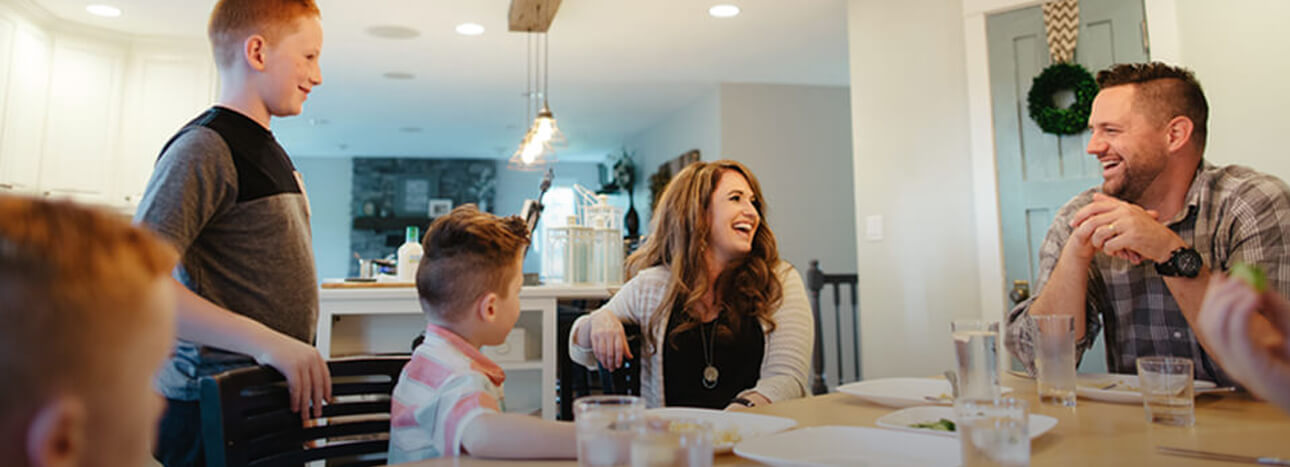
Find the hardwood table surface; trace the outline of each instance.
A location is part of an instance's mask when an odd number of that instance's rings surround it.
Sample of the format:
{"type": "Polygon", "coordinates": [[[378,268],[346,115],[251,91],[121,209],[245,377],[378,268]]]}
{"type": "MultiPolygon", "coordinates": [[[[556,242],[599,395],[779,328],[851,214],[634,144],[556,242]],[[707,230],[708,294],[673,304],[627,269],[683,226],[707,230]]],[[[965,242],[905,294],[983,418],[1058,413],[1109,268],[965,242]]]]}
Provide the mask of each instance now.
{"type": "MultiPolygon", "coordinates": [[[[1156,446],[1168,446],[1250,456],[1270,456],[1290,459],[1290,417],[1271,404],[1255,400],[1245,393],[1225,393],[1201,395],[1196,400],[1196,424],[1191,427],[1174,427],[1148,423],[1142,404],[1117,404],[1079,398],[1075,409],[1038,403],[1034,381],[1005,374],[1001,383],[1014,389],[1013,396],[1028,400],[1032,412],[1058,418],[1056,428],[1031,441],[1031,466],[1123,465],[1216,466],[1235,464],[1157,454],[1156,446]]],[[[798,421],[798,427],[837,425],[874,427],[876,419],[897,409],[876,405],[844,393],[831,393],[750,409],[749,412],[792,418],[798,421]]],[[[542,466],[577,466],[576,461],[500,461],[462,457],[431,460],[404,465],[422,467],[454,466],[479,467],[507,465],[542,466]]],[[[758,463],[729,454],[717,456],[714,465],[761,465],[758,463]]]]}

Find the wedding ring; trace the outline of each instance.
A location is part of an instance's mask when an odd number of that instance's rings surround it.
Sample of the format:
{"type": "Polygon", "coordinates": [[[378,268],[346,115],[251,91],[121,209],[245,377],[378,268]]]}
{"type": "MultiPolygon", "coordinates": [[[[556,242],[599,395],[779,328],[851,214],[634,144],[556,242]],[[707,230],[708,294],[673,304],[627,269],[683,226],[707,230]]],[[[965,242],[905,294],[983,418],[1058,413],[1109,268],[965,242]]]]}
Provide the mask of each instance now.
{"type": "Polygon", "coordinates": [[[1107,230],[1112,231],[1110,232],[1115,232],[1115,226],[1112,222],[1112,224],[1107,224],[1106,226],[1107,230]]]}

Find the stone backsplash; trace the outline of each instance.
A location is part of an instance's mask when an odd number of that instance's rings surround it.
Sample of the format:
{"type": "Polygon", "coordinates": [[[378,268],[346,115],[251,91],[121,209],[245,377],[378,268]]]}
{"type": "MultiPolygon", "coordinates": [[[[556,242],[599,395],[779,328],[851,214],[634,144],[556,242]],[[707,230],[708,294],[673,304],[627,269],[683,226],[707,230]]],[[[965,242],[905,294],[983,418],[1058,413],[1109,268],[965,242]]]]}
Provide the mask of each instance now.
{"type": "MultiPolygon", "coordinates": [[[[463,204],[474,203],[483,211],[492,212],[500,162],[495,160],[386,158],[354,158],[353,162],[352,195],[350,214],[356,221],[350,237],[351,259],[355,253],[364,258],[382,258],[394,253],[404,240],[404,230],[407,225],[418,225],[423,233],[434,215],[463,204]]],[[[349,276],[358,276],[358,262],[352,261],[349,270],[349,276]]]]}

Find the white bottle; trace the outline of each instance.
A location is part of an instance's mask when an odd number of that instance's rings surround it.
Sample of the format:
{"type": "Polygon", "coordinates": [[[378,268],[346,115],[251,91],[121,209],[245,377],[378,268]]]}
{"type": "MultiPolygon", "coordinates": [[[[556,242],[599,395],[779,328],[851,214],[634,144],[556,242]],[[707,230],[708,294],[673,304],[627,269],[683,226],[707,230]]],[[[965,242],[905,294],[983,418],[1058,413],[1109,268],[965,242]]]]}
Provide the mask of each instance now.
{"type": "Polygon", "coordinates": [[[406,229],[406,241],[397,251],[397,261],[396,270],[399,281],[404,282],[415,282],[417,270],[421,261],[424,252],[420,241],[419,228],[415,226],[408,226],[406,229]]]}

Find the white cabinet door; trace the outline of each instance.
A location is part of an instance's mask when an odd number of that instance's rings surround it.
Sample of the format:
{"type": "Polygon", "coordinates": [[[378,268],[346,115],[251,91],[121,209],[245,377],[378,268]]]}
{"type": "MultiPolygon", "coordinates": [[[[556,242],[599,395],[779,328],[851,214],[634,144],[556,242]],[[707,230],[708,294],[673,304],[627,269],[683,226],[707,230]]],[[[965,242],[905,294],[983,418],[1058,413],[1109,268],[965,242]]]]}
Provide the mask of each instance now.
{"type": "Polygon", "coordinates": [[[137,205],[163,146],[175,132],[212,103],[213,67],[205,49],[175,51],[136,47],[132,52],[127,73],[125,110],[122,127],[122,143],[119,161],[115,166],[116,172],[114,192],[112,204],[132,214],[137,205]]]}
{"type": "Polygon", "coordinates": [[[123,48],[59,37],[55,41],[49,84],[48,125],[40,174],[40,187],[45,196],[76,199],[83,202],[106,204],[112,187],[111,176],[116,158],[120,127],[122,83],[124,64],[123,48]]]}
{"type": "Polygon", "coordinates": [[[0,62],[0,66],[8,66],[7,82],[0,89],[5,95],[0,118],[0,182],[10,191],[34,194],[38,190],[40,167],[43,150],[51,50],[49,36],[37,29],[24,25],[9,23],[12,27],[12,46],[0,44],[0,48],[8,49],[8,59],[0,62]]]}

